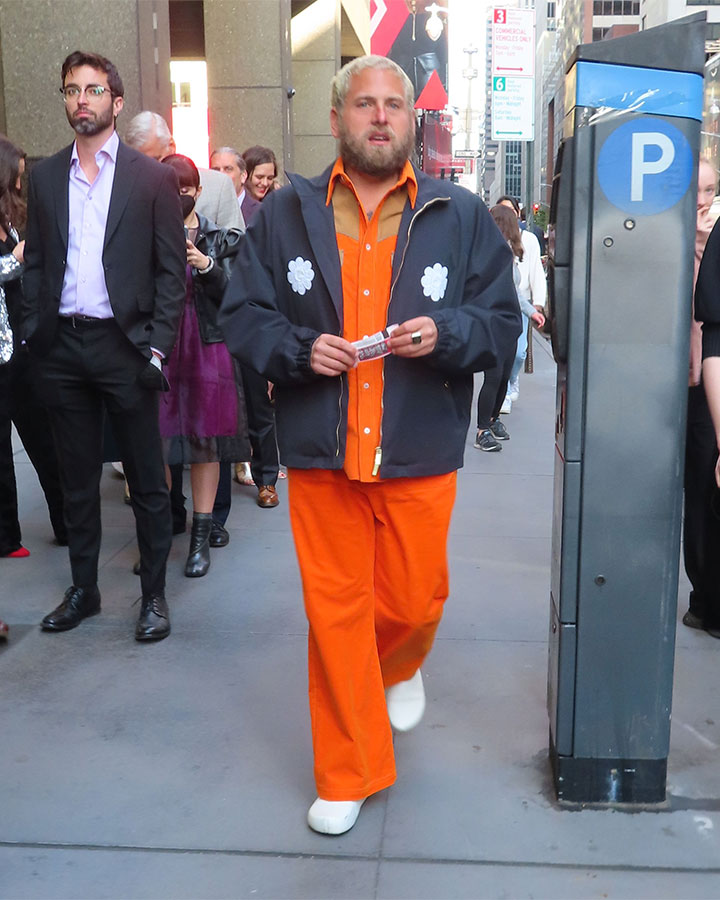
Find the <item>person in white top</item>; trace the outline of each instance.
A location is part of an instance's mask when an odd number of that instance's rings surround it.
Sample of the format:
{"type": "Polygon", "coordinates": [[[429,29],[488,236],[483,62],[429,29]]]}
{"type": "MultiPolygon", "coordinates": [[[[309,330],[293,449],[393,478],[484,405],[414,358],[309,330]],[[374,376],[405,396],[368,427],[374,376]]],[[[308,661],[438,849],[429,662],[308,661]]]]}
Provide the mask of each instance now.
{"type": "MultiPolygon", "coordinates": [[[[541,249],[537,237],[526,229],[521,229],[520,233],[523,249],[523,257],[518,263],[520,282],[516,285],[523,315],[523,332],[518,341],[515,359],[510,375],[506,396],[501,412],[510,413],[513,402],[519,398],[519,375],[527,354],[528,319],[533,317],[529,310],[533,307],[544,316],[547,294],[546,278],[541,259],[541,249]],[[523,301],[527,301],[528,306],[524,308],[523,301]]],[[[518,217],[519,209],[511,197],[501,198],[500,205],[510,207],[518,217]]]]}
{"type": "MultiPolygon", "coordinates": [[[[518,350],[493,368],[484,370],[484,379],[477,401],[477,434],[474,447],[486,452],[496,452],[502,449],[501,441],[510,439],[509,431],[498,417],[505,404],[509,378],[514,367],[518,350]]],[[[489,211],[514,256],[514,282],[526,330],[529,317],[541,328],[545,321],[543,313],[535,308],[526,297],[529,289],[527,284],[532,267],[525,258],[526,253],[517,218],[512,210],[503,205],[496,205],[489,211]]]]}

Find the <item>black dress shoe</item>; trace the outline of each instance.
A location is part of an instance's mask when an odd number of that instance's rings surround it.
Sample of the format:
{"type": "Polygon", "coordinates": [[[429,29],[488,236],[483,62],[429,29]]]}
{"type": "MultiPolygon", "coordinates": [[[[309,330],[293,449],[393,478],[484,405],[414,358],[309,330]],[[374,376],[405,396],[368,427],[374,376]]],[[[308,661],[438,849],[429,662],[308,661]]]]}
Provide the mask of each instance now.
{"type": "Polygon", "coordinates": [[[97,586],[86,589],[72,585],[65,593],[62,603],[42,620],[41,626],[42,630],[59,632],[75,628],[83,619],[101,612],[101,598],[97,586]]]}
{"type": "Polygon", "coordinates": [[[684,615],[681,622],[687,627],[700,630],[704,630],[705,626],[703,618],[699,615],[689,609],[684,615]]]}
{"type": "Polygon", "coordinates": [[[225,527],[214,520],[213,520],[210,533],[209,541],[210,547],[223,547],[228,545],[229,541],[229,534],[225,527]]]}
{"type": "Polygon", "coordinates": [[[144,596],[140,599],[142,604],[135,632],[136,641],[155,641],[160,640],[168,636],[171,630],[167,603],[163,594],[144,596]]]}

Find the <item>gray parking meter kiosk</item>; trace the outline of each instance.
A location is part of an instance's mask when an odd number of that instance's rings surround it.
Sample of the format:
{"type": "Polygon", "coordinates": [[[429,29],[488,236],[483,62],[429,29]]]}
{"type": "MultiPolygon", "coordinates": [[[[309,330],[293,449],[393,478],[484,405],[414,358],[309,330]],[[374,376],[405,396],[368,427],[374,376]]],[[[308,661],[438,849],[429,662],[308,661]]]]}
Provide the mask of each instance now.
{"type": "Polygon", "coordinates": [[[701,14],[619,39],[578,47],[567,71],[564,137],[557,160],[551,208],[548,275],[555,359],[558,365],[548,691],[551,760],[558,799],[574,802],[647,803],[664,801],[669,738],[677,596],[690,317],[695,236],[697,165],[702,105],[705,15],[701,14]]]}

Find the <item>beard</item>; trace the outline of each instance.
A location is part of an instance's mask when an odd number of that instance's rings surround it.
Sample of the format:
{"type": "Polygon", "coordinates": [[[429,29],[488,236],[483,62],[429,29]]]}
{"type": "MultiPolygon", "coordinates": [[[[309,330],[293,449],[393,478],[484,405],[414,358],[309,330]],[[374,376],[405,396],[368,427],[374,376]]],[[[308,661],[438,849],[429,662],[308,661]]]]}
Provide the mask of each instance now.
{"type": "Polygon", "coordinates": [[[112,102],[105,111],[95,112],[91,110],[83,109],[82,111],[89,114],[87,118],[76,118],[78,111],[72,116],[66,107],[66,116],[71,126],[78,135],[89,136],[93,136],[101,132],[113,123],[114,118],[112,102]]]}
{"type": "Polygon", "coordinates": [[[411,124],[404,139],[399,139],[391,129],[370,128],[359,137],[351,135],[340,117],[338,122],[340,155],[345,165],[364,174],[375,177],[387,177],[400,171],[414,150],[415,142],[414,123],[411,124]],[[369,144],[366,138],[369,133],[383,133],[389,138],[387,143],[374,146],[369,144]]]}

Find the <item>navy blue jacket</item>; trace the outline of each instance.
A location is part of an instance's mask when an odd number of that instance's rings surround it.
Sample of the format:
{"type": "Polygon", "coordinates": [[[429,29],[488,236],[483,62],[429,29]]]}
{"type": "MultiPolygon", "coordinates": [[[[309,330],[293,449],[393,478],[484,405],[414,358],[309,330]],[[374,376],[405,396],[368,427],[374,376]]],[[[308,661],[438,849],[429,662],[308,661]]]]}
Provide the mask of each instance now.
{"type": "MultiPolygon", "coordinates": [[[[438,343],[431,354],[420,359],[384,358],[381,478],[423,476],[446,473],[461,467],[470,414],[473,385],[472,373],[493,367],[513,355],[522,322],[512,275],[512,253],[484,205],[477,197],[461,187],[434,180],[416,170],[418,193],[414,210],[408,202],[402,215],[394,258],[387,324],[425,315],[432,317],[438,328],[438,343]],[[427,275],[434,267],[440,279],[427,275]]],[[[332,209],[326,202],[330,168],[314,179],[290,175],[291,185],[265,198],[241,244],[218,320],[231,354],[275,383],[277,436],[283,463],[289,467],[340,469],[344,464],[347,417],[347,377],[318,376],[309,368],[312,344],[321,333],[342,334],[342,277],[332,209]]]]}

